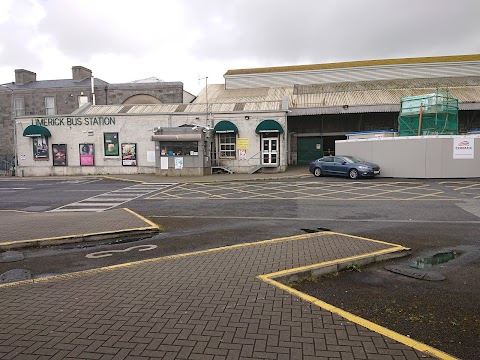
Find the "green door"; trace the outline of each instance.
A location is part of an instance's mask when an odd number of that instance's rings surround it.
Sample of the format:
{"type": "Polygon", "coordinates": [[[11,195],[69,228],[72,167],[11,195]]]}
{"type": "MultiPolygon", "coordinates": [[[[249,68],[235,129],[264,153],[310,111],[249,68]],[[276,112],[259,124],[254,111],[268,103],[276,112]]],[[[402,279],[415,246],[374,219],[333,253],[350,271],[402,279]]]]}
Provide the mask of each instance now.
{"type": "Polygon", "coordinates": [[[310,162],[323,156],[323,137],[298,137],[297,140],[297,161],[298,165],[308,165],[310,162]]]}

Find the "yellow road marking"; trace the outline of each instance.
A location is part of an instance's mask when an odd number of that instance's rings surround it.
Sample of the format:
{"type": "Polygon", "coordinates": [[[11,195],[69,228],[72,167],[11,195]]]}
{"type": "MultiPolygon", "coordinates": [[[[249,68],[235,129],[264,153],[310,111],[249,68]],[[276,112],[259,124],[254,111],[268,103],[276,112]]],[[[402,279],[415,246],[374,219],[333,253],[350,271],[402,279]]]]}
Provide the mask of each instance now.
{"type": "MultiPolygon", "coordinates": [[[[4,242],[0,242],[0,246],[7,246],[17,244],[26,244],[40,242],[44,242],[48,241],[65,239],[66,240],[74,238],[82,237],[86,237],[98,235],[113,234],[120,234],[126,232],[136,231],[140,231],[154,229],[159,229],[158,225],[133,211],[124,207],[123,209],[130,213],[134,215],[145,222],[151,226],[144,227],[132,228],[116,230],[99,232],[93,233],[79,234],[75,234],[71,235],[50,237],[44,238],[40,238],[21,240],[16,240],[4,242]]],[[[34,214],[33,212],[28,214],[34,214]]]]}
{"type": "Polygon", "coordinates": [[[117,177],[102,175],[97,176],[105,179],[118,181],[131,182],[140,183],[144,183],[144,181],[137,180],[131,179],[126,179],[117,177]]]}
{"type": "Polygon", "coordinates": [[[288,184],[280,182],[271,182],[267,185],[254,183],[243,184],[243,187],[238,186],[238,182],[208,183],[184,184],[174,188],[166,189],[149,197],[150,201],[166,198],[172,199],[199,200],[211,199],[220,200],[262,200],[266,199],[277,200],[314,200],[318,199],[325,200],[410,200],[430,197],[438,197],[430,200],[456,200],[452,198],[441,198],[442,191],[434,191],[425,195],[411,190],[429,189],[430,185],[416,182],[400,182],[378,183],[369,184],[357,182],[349,184],[339,183],[325,185],[309,182],[299,182],[292,184],[288,184]],[[389,187],[402,187],[375,192],[377,188],[382,186],[389,187]],[[390,195],[394,193],[400,193],[409,198],[398,198],[390,195]],[[350,198],[331,196],[336,194],[354,195],[350,198]],[[315,193],[318,188],[324,193],[315,193]],[[193,195],[198,193],[200,196],[193,195]],[[364,192],[373,192],[369,194],[364,192]]]}
{"type": "Polygon", "coordinates": [[[325,310],[338,315],[350,321],[366,328],[419,351],[443,360],[456,360],[458,359],[448,354],[437,349],[417,341],[379,325],[336,307],[323,301],[294,289],[272,279],[269,274],[257,276],[257,278],[290,294],[300,298],[315,305],[325,310]]]}
{"type": "Polygon", "coordinates": [[[467,186],[457,187],[452,190],[458,190],[456,191],[460,190],[474,187],[480,186],[480,184],[476,183],[474,183],[472,184],[467,186]]]}
{"type": "Polygon", "coordinates": [[[158,225],[153,222],[150,220],[133,211],[132,210],[127,208],[124,208],[122,209],[132,214],[140,219],[145,222],[149,224],[154,228],[158,228],[158,225]]]}
{"type": "MultiPolygon", "coordinates": [[[[273,239],[263,240],[262,241],[239,244],[208,249],[160,257],[141,260],[108,266],[95,269],[78,271],[67,274],[49,276],[44,278],[0,284],[0,288],[26,284],[34,284],[34,283],[50,281],[57,279],[63,279],[85,275],[99,273],[103,271],[107,271],[155,262],[188,257],[209,253],[219,252],[221,251],[241,248],[266,244],[279,242],[300,240],[321,235],[324,233],[320,232],[316,233],[298,235],[273,239]]],[[[351,235],[343,235],[349,237],[351,235]]]]}

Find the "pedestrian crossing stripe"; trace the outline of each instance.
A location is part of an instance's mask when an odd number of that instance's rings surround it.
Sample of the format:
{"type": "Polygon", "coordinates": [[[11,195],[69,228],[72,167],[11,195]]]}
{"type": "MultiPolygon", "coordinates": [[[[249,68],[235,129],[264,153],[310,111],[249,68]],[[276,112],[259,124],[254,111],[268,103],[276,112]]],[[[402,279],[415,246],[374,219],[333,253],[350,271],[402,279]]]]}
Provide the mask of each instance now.
{"type": "Polygon", "coordinates": [[[138,184],[124,188],[111,191],[78,201],[50,210],[52,212],[60,212],[87,211],[89,212],[94,211],[96,212],[108,210],[156,191],[162,190],[171,186],[176,185],[176,183],[141,183],[143,184],[138,184]]]}

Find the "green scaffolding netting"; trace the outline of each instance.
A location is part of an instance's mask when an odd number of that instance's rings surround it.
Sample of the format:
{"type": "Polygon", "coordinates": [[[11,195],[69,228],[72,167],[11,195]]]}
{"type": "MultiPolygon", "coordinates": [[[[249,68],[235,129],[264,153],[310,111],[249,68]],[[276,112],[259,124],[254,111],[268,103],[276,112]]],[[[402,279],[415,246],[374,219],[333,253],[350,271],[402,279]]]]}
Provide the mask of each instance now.
{"type": "Polygon", "coordinates": [[[438,90],[434,93],[427,94],[416,96],[402,97],[401,102],[401,107],[398,120],[399,130],[399,136],[436,135],[454,135],[458,134],[458,99],[453,98],[448,91],[442,90],[438,90]]]}

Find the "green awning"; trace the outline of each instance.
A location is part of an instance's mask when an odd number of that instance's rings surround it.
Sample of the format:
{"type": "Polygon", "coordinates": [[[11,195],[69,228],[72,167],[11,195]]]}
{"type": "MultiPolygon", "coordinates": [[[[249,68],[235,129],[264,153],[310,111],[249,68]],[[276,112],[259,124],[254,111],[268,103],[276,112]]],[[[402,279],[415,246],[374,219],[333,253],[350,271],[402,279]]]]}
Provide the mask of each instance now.
{"type": "Polygon", "coordinates": [[[222,120],[224,121],[221,121],[215,125],[214,130],[215,133],[238,133],[238,129],[235,124],[227,120],[222,120]]]}
{"type": "Polygon", "coordinates": [[[261,133],[270,132],[274,132],[283,133],[284,131],[282,127],[277,121],[268,119],[270,120],[265,120],[260,123],[255,130],[257,134],[261,133]]]}
{"type": "Polygon", "coordinates": [[[26,128],[25,129],[23,133],[23,136],[28,137],[36,137],[40,136],[51,137],[51,134],[49,130],[45,127],[38,125],[32,125],[34,124],[30,125],[26,128]]]}

